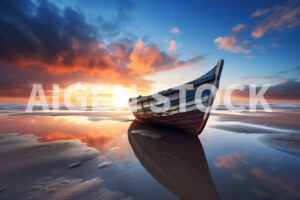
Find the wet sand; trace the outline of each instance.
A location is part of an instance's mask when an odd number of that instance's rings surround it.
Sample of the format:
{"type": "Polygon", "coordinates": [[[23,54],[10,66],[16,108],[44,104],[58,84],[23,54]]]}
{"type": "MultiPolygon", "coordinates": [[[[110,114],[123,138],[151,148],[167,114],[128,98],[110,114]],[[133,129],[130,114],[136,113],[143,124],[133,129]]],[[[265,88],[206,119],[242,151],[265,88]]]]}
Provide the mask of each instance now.
{"type": "Polygon", "coordinates": [[[16,134],[6,134],[0,136],[0,161],[1,165],[0,169],[0,184],[3,188],[0,195],[1,199],[79,199],[98,198],[107,196],[109,198],[116,197],[121,198],[119,194],[112,192],[103,186],[103,182],[100,178],[96,178],[85,180],[83,175],[87,174],[88,166],[96,165],[95,158],[99,155],[99,151],[86,145],[78,140],[67,140],[39,143],[34,135],[25,135],[19,136],[16,134]],[[78,166],[77,175],[73,175],[74,171],[78,166]]]}
{"type": "Polygon", "coordinates": [[[258,111],[254,113],[248,111],[244,111],[240,113],[236,113],[227,111],[223,111],[217,110],[213,111],[213,115],[219,117],[219,120],[224,121],[236,121],[240,122],[256,124],[260,124],[271,127],[297,130],[299,133],[300,127],[300,109],[288,109],[290,110],[283,109],[281,110],[277,109],[270,112],[258,111]]]}
{"type": "Polygon", "coordinates": [[[3,110],[0,116],[0,199],[161,199],[194,198],[199,199],[209,197],[224,199],[295,199],[300,198],[300,174],[299,169],[300,163],[299,110],[280,109],[272,113],[259,112],[255,113],[244,112],[240,114],[236,114],[225,111],[213,111],[206,128],[198,138],[191,137],[169,130],[132,125],[132,117],[127,112],[113,113],[45,113],[37,112],[30,114],[21,112],[3,110]],[[188,196],[193,190],[202,192],[192,192],[195,196],[188,196]],[[205,193],[202,197],[200,193],[205,193]]]}
{"type": "Polygon", "coordinates": [[[298,133],[291,133],[287,134],[278,134],[270,136],[264,136],[260,138],[262,142],[271,147],[280,151],[282,151],[300,157],[300,134],[298,133]]]}
{"type": "Polygon", "coordinates": [[[283,109],[281,110],[275,110],[272,112],[265,112],[259,111],[258,113],[254,113],[247,111],[240,113],[233,113],[226,111],[214,111],[212,115],[216,117],[218,121],[221,121],[221,124],[212,125],[212,127],[219,129],[238,133],[255,134],[265,134],[260,139],[263,143],[273,148],[293,155],[300,156],[300,109],[296,109],[288,110],[283,109]]]}

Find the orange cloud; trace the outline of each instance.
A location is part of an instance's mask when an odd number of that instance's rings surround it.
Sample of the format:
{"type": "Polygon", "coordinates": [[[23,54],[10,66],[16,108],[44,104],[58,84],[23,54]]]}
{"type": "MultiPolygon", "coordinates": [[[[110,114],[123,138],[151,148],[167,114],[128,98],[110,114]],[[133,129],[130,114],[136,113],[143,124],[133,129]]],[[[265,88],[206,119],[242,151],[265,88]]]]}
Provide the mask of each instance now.
{"type": "Polygon", "coordinates": [[[262,9],[258,9],[250,16],[253,17],[258,17],[266,14],[270,12],[271,10],[272,9],[268,9],[260,10],[262,9]]]}
{"type": "Polygon", "coordinates": [[[169,44],[169,46],[168,50],[171,51],[175,50],[176,48],[176,42],[177,41],[171,40],[169,44]]]}
{"type": "MultiPolygon", "coordinates": [[[[272,9],[273,11],[265,18],[263,20],[255,29],[252,33],[253,38],[258,38],[262,37],[265,33],[271,29],[274,30],[280,30],[285,29],[292,28],[299,25],[300,23],[300,6],[297,1],[287,1],[284,5],[280,6],[277,6],[272,9]]],[[[267,13],[265,9],[264,12],[257,12],[251,15],[258,16],[267,13]]]]}
{"type": "Polygon", "coordinates": [[[198,56],[185,61],[178,60],[177,55],[170,55],[166,52],[160,50],[157,45],[153,44],[147,45],[140,39],[136,45],[131,41],[121,41],[108,45],[89,45],[93,47],[81,47],[87,48],[87,52],[85,52],[81,55],[77,53],[78,44],[74,45],[76,48],[65,54],[61,54],[58,59],[53,59],[46,60],[38,55],[23,57],[17,54],[13,54],[2,63],[0,63],[0,69],[4,72],[0,74],[1,84],[0,89],[2,97],[29,97],[33,84],[38,83],[43,84],[45,90],[52,87],[52,84],[59,84],[62,89],[77,82],[96,84],[102,83],[119,84],[128,87],[132,84],[137,84],[140,90],[147,90],[152,82],[143,78],[144,75],[158,71],[181,67],[194,64],[205,58],[202,56],[198,56]],[[70,56],[74,54],[77,56],[70,56]]]}
{"type": "Polygon", "coordinates": [[[214,40],[215,44],[216,42],[219,49],[223,49],[234,53],[250,53],[250,50],[244,48],[243,45],[239,44],[237,44],[237,40],[236,40],[235,36],[231,36],[227,37],[219,37],[214,40]]]}
{"type": "MultiPolygon", "coordinates": [[[[155,65],[156,63],[163,62],[164,59],[162,55],[158,49],[156,45],[145,46],[143,41],[141,40],[143,39],[139,39],[138,43],[137,43],[135,48],[131,54],[130,55],[130,61],[129,68],[131,69],[131,73],[137,75],[143,75],[155,71],[155,65]]],[[[169,59],[175,61],[176,57],[174,56],[170,56],[169,59]]]]}
{"type": "Polygon", "coordinates": [[[135,47],[135,48],[131,53],[129,58],[130,58],[129,68],[130,70],[130,74],[135,75],[141,76],[158,71],[181,67],[194,64],[205,58],[202,56],[197,56],[188,60],[184,61],[178,61],[177,56],[178,55],[169,55],[165,52],[159,50],[157,46],[155,44],[145,45],[141,38],[138,42],[135,47]]]}
{"type": "Polygon", "coordinates": [[[235,28],[234,26],[232,30],[235,32],[239,32],[240,31],[246,27],[247,26],[243,24],[239,24],[235,26],[235,28]]]}

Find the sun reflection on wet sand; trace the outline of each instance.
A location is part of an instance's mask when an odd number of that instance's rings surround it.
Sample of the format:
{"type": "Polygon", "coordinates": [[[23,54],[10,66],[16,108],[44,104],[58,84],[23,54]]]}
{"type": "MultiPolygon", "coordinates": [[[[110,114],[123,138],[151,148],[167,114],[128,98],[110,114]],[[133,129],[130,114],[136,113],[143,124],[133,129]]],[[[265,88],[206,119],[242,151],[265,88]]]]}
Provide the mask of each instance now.
{"type": "Polygon", "coordinates": [[[112,147],[120,146],[120,142],[118,138],[125,134],[129,125],[129,122],[121,122],[110,120],[90,121],[87,117],[83,116],[59,116],[55,117],[45,116],[28,116],[24,117],[18,116],[20,117],[7,117],[0,121],[1,128],[0,133],[9,133],[32,134],[36,135],[42,142],[63,140],[70,139],[78,139],[82,142],[87,143],[88,146],[93,147],[103,152],[108,152],[112,147]]]}

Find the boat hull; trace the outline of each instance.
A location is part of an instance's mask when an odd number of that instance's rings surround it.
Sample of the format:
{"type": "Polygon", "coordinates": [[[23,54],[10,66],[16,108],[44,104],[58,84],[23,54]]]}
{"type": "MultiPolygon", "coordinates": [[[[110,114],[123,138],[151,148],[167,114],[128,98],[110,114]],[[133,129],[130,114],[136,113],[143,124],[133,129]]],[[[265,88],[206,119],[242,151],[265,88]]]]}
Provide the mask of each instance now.
{"type": "Polygon", "coordinates": [[[150,118],[144,118],[140,116],[136,113],[133,113],[136,119],[141,122],[152,124],[154,124],[167,127],[172,127],[183,131],[189,134],[196,136],[201,132],[203,127],[204,127],[206,122],[205,119],[205,113],[198,110],[194,110],[194,111],[187,112],[175,114],[171,116],[165,116],[150,118]]]}

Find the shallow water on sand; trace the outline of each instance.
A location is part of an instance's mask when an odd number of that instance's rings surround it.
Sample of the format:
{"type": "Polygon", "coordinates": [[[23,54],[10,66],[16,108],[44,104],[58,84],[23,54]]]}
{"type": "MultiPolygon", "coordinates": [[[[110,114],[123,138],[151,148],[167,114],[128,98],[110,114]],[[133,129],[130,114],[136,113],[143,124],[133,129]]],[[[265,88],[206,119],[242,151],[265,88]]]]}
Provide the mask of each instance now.
{"type": "Polygon", "coordinates": [[[214,111],[211,116],[206,127],[199,137],[188,136],[173,130],[147,126],[132,121],[131,112],[104,112],[100,113],[86,112],[82,113],[74,112],[45,113],[41,112],[30,113],[2,110],[0,116],[0,199],[158,199],[295,199],[300,198],[300,114],[300,110],[279,109],[271,113],[260,112],[256,113],[244,112],[240,114],[231,113],[227,111],[214,111]]]}

